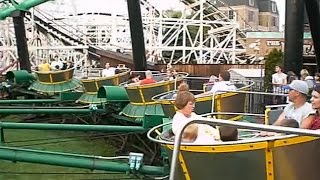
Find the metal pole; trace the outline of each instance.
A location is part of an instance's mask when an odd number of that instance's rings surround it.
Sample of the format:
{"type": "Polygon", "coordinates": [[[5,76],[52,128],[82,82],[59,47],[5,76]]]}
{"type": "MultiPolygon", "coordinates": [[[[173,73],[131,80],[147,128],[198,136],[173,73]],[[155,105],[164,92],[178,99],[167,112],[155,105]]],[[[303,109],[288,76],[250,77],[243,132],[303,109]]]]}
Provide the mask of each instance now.
{"type": "Polygon", "coordinates": [[[46,108],[40,109],[32,109],[32,107],[31,107],[28,109],[24,108],[18,109],[14,109],[14,107],[10,107],[10,109],[0,109],[0,114],[88,114],[96,112],[105,112],[105,110],[103,109],[97,109],[97,110],[86,108],[88,109],[72,109],[69,107],[71,109],[53,109],[55,108],[49,109],[44,109],[46,108]]]}
{"type": "Polygon", "coordinates": [[[284,65],[285,71],[294,71],[295,74],[300,74],[300,70],[302,69],[303,59],[303,34],[304,12],[304,0],[286,0],[286,8],[285,31],[285,46],[284,61],[284,65]]]}
{"type": "Polygon", "coordinates": [[[141,14],[140,4],[140,0],[128,0],[127,2],[129,18],[130,28],[131,37],[132,49],[134,65],[134,70],[138,70],[145,71],[147,67],[145,52],[145,47],[143,29],[141,14]]]}
{"type": "Polygon", "coordinates": [[[309,20],[309,21],[314,47],[316,58],[317,72],[320,72],[320,66],[319,68],[320,62],[320,40],[319,42],[320,36],[320,23],[319,19],[320,17],[319,0],[305,0],[305,4],[309,20]]]}
{"type": "Polygon", "coordinates": [[[35,123],[18,123],[4,122],[0,122],[0,128],[5,129],[19,129],[40,130],[49,130],[80,131],[86,131],[107,132],[144,132],[148,129],[146,129],[140,126],[129,126],[109,125],[94,125],[64,124],[55,124],[35,123]]]}
{"type": "MultiPolygon", "coordinates": [[[[62,166],[68,167],[83,168],[93,170],[100,170],[118,172],[122,172],[127,173],[131,171],[129,164],[127,163],[114,162],[114,158],[108,160],[108,157],[92,156],[80,155],[76,154],[62,153],[58,153],[46,151],[32,150],[8,147],[0,147],[0,159],[8,160],[16,162],[16,161],[33,163],[42,164],[62,166]]],[[[164,167],[142,165],[140,169],[136,170],[135,172],[147,175],[167,175],[164,167]]]]}
{"type": "Polygon", "coordinates": [[[29,58],[28,46],[27,42],[25,26],[24,22],[24,18],[25,12],[23,11],[14,11],[16,12],[12,13],[14,27],[16,39],[17,50],[18,54],[18,58],[20,65],[20,69],[26,70],[30,72],[31,70],[31,66],[29,58]]]}
{"type": "Polygon", "coordinates": [[[62,102],[62,100],[58,99],[30,99],[26,100],[2,100],[1,99],[0,104],[30,104],[45,103],[53,103],[62,102]]]}

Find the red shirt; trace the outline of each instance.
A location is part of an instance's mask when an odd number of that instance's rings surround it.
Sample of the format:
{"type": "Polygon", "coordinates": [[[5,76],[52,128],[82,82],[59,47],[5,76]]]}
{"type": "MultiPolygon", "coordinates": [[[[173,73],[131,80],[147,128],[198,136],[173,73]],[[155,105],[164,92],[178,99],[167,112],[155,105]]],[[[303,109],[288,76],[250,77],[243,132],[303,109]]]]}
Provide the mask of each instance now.
{"type": "Polygon", "coordinates": [[[311,124],[311,128],[309,128],[313,130],[320,129],[320,115],[317,111],[316,113],[316,116],[314,120],[313,120],[311,124]]]}
{"type": "Polygon", "coordinates": [[[151,78],[147,78],[145,79],[144,79],[140,81],[140,85],[148,84],[155,83],[157,82],[153,79],[151,78]]]}

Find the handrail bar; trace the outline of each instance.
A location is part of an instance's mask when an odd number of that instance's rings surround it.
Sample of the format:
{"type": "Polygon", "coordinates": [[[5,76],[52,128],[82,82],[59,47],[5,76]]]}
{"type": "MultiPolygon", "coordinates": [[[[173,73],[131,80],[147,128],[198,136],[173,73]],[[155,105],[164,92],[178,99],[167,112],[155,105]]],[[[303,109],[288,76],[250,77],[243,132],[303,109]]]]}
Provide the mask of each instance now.
{"type": "Polygon", "coordinates": [[[265,108],[275,108],[284,107],[288,104],[280,104],[276,105],[266,105],[265,108]]]}
{"type": "MultiPolygon", "coordinates": [[[[176,174],[178,155],[180,151],[180,146],[181,142],[182,134],[187,126],[191,124],[197,123],[204,124],[208,124],[228,126],[239,128],[243,128],[253,130],[258,130],[275,132],[280,133],[290,133],[300,135],[312,136],[316,137],[320,137],[320,132],[318,131],[286,127],[278,126],[264,125],[251,123],[230,121],[219,119],[214,119],[204,118],[198,117],[197,119],[193,119],[187,123],[183,125],[182,129],[175,135],[174,149],[173,152],[171,165],[170,174],[169,180],[173,180],[175,179],[174,175],[176,174]]],[[[148,133],[148,135],[150,131],[154,129],[153,127],[148,133]]]]}
{"type": "MultiPolygon", "coordinates": [[[[172,124],[172,122],[166,122],[168,123],[161,124],[156,126],[151,129],[150,130],[147,134],[148,139],[154,142],[161,144],[168,144],[172,145],[175,143],[173,142],[157,139],[154,139],[151,135],[151,133],[157,129],[162,127],[165,126],[172,124]]],[[[242,115],[249,116],[264,117],[264,114],[256,114],[242,113],[224,112],[216,112],[212,113],[202,114],[201,117],[206,117],[210,115],[226,115],[224,114],[231,115],[242,115]]],[[[232,142],[229,142],[231,141],[223,143],[219,142],[219,145],[224,144],[229,144],[232,142]]],[[[194,144],[192,143],[185,143],[184,141],[183,145],[190,144],[194,144]]],[[[265,136],[264,138],[266,138],[265,136]]]]}

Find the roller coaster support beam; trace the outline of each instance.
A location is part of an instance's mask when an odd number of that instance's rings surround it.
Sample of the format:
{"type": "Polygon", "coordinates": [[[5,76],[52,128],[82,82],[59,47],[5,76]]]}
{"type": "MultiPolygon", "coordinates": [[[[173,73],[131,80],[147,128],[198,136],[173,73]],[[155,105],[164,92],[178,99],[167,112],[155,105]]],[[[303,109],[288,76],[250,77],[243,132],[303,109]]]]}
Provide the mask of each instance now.
{"type": "Polygon", "coordinates": [[[295,74],[300,74],[300,70],[302,69],[303,59],[303,47],[304,15],[304,0],[286,0],[286,7],[285,30],[285,44],[284,65],[285,71],[294,71],[295,74]]]}
{"type": "Polygon", "coordinates": [[[320,72],[320,66],[319,68],[320,62],[320,24],[319,20],[320,16],[319,1],[320,0],[305,0],[305,3],[309,21],[311,32],[312,37],[315,51],[316,56],[317,72],[320,72]]]}
{"type": "Polygon", "coordinates": [[[53,108],[49,109],[44,109],[46,108],[38,109],[34,108],[33,110],[31,106],[29,109],[22,108],[24,109],[16,108],[15,110],[14,107],[8,107],[8,109],[5,108],[1,109],[0,110],[0,114],[84,114],[97,113],[95,112],[102,113],[106,111],[103,109],[89,109],[91,108],[83,109],[77,109],[69,107],[68,109],[60,109],[62,108],[56,109],[53,108]]]}
{"type": "Polygon", "coordinates": [[[65,124],[55,124],[35,123],[20,123],[4,122],[0,122],[0,128],[5,129],[19,129],[40,130],[53,130],[74,131],[85,131],[106,132],[145,132],[148,130],[140,126],[132,126],[102,125],[95,125],[65,124]]]}
{"type": "Polygon", "coordinates": [[[31,64],[29,60],[29,54],[27,42],[25,26],[24,21],[25,11],[16,11],[11,14],[12,18],[13,16],[13,21],[16,39],[17,48],[19,64],[20,64],[20,69],[29,71],[30,73],[31,71],[31,64]]]}
{"type": "Polygon", "coordinates": [[[132,47],[133,58],[134,64],[134,70],[139,71],[145,71],[147,67],[145,52],[145,47],[143,30],[141,13],[140,4],[140,0],[128,0],[127,2],[129,18],[132,47]]]}
{"type": "Polygon", "coordinates": [[[97,156],[90,156],[74,154],[64,153],[58,153],[45,151],[33,150],[22,149],[18,148],[6,147],[0,146],[0,159],[9,160],[15,162],[19,161],[22,162],[27,162],[32,163],[52,165],[68,167],[83,168],[93,170],[101,170],[115,172],[131,173],[135,173],[147,175],[167,175],[164,167],[141,165],[139,170],[131,170],[129,163],[125,163],[115,162],[103,157],[97,156]]]}
{"type": "Polygon", "coordinates": [[[0,20],[3,20],[9,16],[14,12],[18,10],[21,10],[26,11],[30,9],[31,8],[46,2],[50,0],[27,0],[22,2],[17,5],[10,7],[8,7],[0,9],[0,20]]]}

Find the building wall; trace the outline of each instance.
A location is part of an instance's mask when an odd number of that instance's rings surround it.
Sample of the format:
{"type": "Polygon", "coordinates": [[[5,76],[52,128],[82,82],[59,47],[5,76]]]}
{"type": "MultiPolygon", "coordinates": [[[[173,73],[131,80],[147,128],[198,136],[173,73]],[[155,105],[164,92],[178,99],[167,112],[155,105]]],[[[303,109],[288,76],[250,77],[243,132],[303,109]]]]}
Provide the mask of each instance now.
{"type": "MultiPolygon", "coordinates": [[[[242,29],[246,29],[250,28],[250,26],[254,29],[258,29],[259,21],[259,17],[258,19],[259,13],[259,12],[258,8],[251,7],[243,5],[240,6],[234,6],[230,7],[235,11],[234,16],[235,14],[234,19],[235,20],[239,23],[239,28],[242,29]],[[250,15],[251,12],[251,18],[249,17],[250,15]]],[[[230,9],[231,8],[222,7],[220,7],[219,10],[220,10],[228,17],[230,9]]]]}
{"type": "MultiPolygon", "coordinates": [[[[247,38],[246,45],[247,49],[246,47],[247,54],[257,54],[260,56],[266,56],[271,51],[275,48],[284,52],[284,38],[247,38]],[[252,44],[253,43],[258,43],[259,50],[250,48],[250,44],[252,44]]],[[[303,52],[304,56],[310,56],[314,55],[314,49],[312,39],[304,39],[304,41],[303,52]]]]}
{"type": "Polygon", "coordinates": [[[276,14],[268,12],[260,12],[259,15],[259,30],[266,31],[279,31],[279,16],[276,14]]]}
{"type": "MultiPolygon", "coordinates": [[[[239,24],[240,29],[249,29],[251,28],[255,30],[266,31],[279,31],[279,15],[274,13],[268,12],[259,12],[259,9],[257,8],[244,5],[239,5],[241,6],[231,6],[231,8],[237,13],[234,13],[234,20],[236,20],[239,24]],[[273,26],[272,23],[273,18],[275,18],[276,22],[276,26],[273,26]]],[[[229,14],[230,8],[224,7],[219,7],[219,11],[220,10],[229,18],[229,14]]]]}

